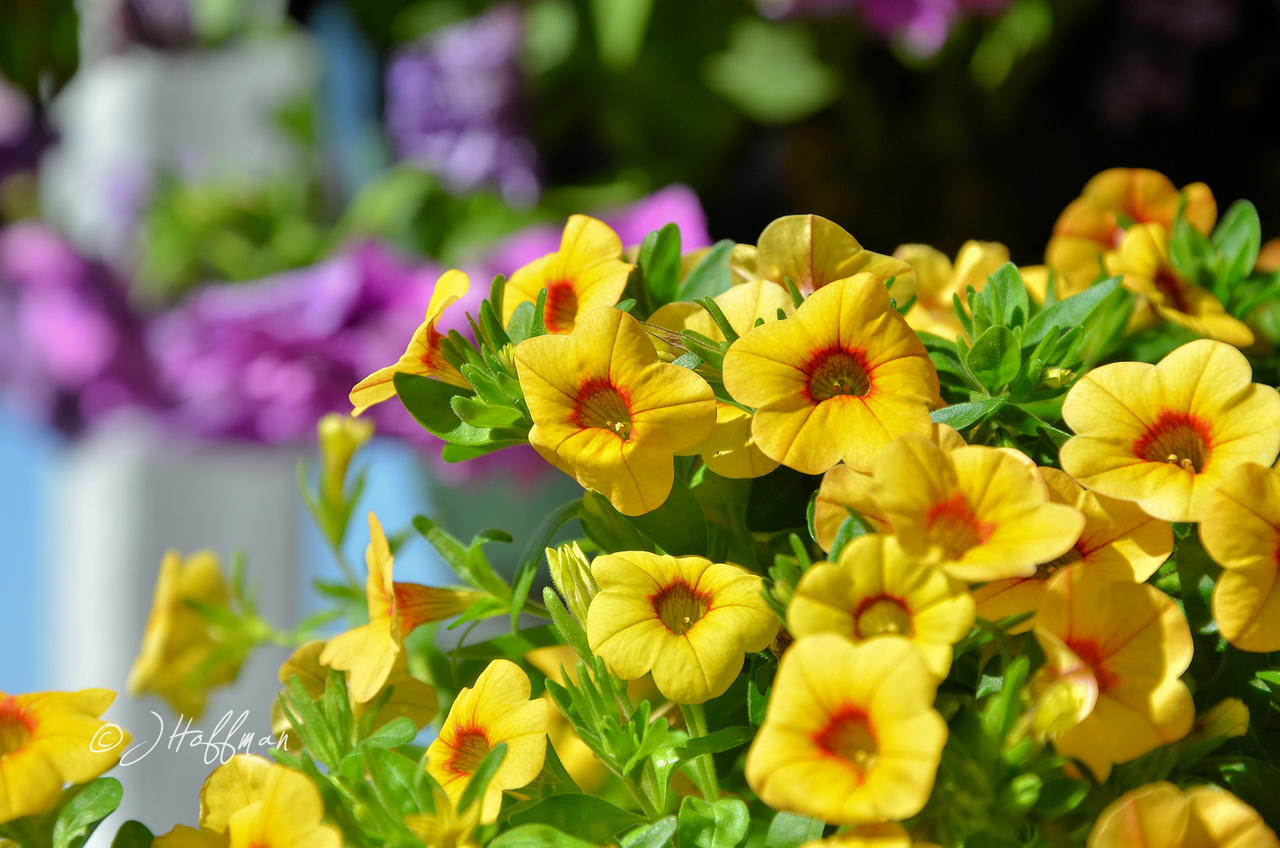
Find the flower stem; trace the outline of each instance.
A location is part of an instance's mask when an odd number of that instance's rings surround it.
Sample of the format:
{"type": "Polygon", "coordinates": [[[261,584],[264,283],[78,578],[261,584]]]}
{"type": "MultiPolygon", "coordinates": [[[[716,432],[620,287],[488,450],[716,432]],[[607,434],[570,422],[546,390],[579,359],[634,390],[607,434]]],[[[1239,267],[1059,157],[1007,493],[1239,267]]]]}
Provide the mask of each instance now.
{"type": "MultiPolygon", "coordinates": [[[[707,801],[714,802],[719,800],[718,783],[711,754],[701,754],[693,760],[695,781],[707,801]]],[[[690,738],[698,738],[707,736],[707,726],[704,705],[699,703],[696,704],[681,704],[681,709],[690,738]]]]}

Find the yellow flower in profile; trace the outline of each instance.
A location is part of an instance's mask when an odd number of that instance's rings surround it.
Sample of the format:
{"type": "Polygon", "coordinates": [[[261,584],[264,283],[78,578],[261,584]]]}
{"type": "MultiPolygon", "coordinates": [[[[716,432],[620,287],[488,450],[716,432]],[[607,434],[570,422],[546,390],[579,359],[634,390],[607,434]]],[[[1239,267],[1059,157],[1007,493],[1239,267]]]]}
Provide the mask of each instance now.
{"type": "Polygon", "coordinates": [[[748,784],[769,807],[811,816],[830,823],[869,824],[909,817],[921,811],[930,794],[948,731],[945,722],[933,708],[936,684],[918,649],[905,638],[888,636],[856,644],[836,634],[818,634],[798,639],[781,658],[764,720],[747,755],[745,770],[748,784]]]}
{"type": "Polygon", "coordinates": [[[340,848],[342,840],[336,828],[323,822],[324,804],[317,787],[304,775],[256,756],[236,755],[209,775],[201,789],[199,830],[179,826],[154,841],[156,848],[312,848],[340,848]]]}
{"type": "Polygon", "coordinates": [[[1212,340],[1197,340],[1179,347],[1155,365],[1137,362],[1112,363],[1089,371],[1069,390],[1061,412],[1066,423],[1076,434],[1060,449],[1060,467],[1085,486],[1107,496],[1136,502],[1149,514],[1168,521],[1197,521],[1208,492],[1232,477],[1245,461],[1271,465],[1280,450],[1280,395],[1270,386],[1251,383],[1250,362],[1235,347],[1212,340]]]}
{"type": "Polygon", "coordinates": [[[1081,721],[1051,733],[1058,753],[1084,761],[1099,781],[1105,780],[1113,764],[1126,762],[1188,734],[1195,716],[1190,690],[1178,679],[1191,663],[1192,638],[1185,616],[1169,596],[1147,584],[1110,581],[1097,571],[1078,565],[1066,568],[1050,579],[1032,629],[1047,658],[1040,678],[1048,681],[1069,676],[1089,681],[1091,710],[1086,703],[1081,721]]]}
{"type": "Polygon", "coordinates": [[[1126,232],[1118,250],[1107,253],[1105,261],[1109,274],[1122,276],[1124,286],[1142,298],[1136,314],[1139,326],[1151,319],[1142,312],[1148,312],[1184,327],[1201,336],[1217,339],[1242,348],[1253,344],[1254,336],[1249,327],[1226,312],[1222,303],[1206,290],[1187,280],[1173,265],[1170,253],[1168,232],[1158,224],[1134,225],[1126,232]]]}
{"type": "Polygon", "coordinates": [[[455,616],[464,611],[482,595],[472,590],[423,586],[419,584],[393,582],[393,560],[384,532],[373,512],[369,514],[370,542],[366,550],[366,562],[369,573],[366,588],[370,622],[329,640],[318,658],[322,665],[347,672],[350,695],[360,704],[371,700],[384,686],[396,665],[403,639],[419,625],[455,616]]]}
{"type": "Polygon", "coordinates": [[[840,461],[867,472],[881,450],[901,433],[916,433],[927,436],[931,433],[930,407],[940,405],[938,376],[918,336],[889,305],[888,295],[879,279],[868,273],[827,284],[807,299],[791,318],[754,328],[731,346],[723,361],[723,383],[734,399],[756,409],[751,432],[765,455],[805,474],[821,474],[840,461]]]}
{"type": "Polygon", "coordinates": [[[415,331],[405,352],[397,362],[378,370],[362,380],[351,390],[349,399],[353,407],[352,414],[358,416],[371,406],[397,395],[393,380],[395,374],[402,373],[431,377],[460,387],[469,388],[470,384],[453,365],[446,361],[441,350],[442,335],[434,328],[445,309],[466,294],[469,288],[469,280],[463,272],[449,269],[439,278],[432,293],[423,322],[415,331]]]}
{"type": "Polygon", "coordinates": [[[1065,296],[1088,287],[1104,272],[1103,255],[1120,245],[1127,227],[1133,224],[1156,223],[1171,232],[1180,207],[1188,223],[1203,235],[1209,235],[1217,218],[1216,203],[1209,188],[1204,183],[1193,183],[1179,191],[1167,177],[1155,171],[1144,169],[1113,168],[1096,175],[1086,185],[1080,197],[1068,205],[1055,224],[1046,252],[1046,264],[1064,276],[1066,285],[1059,288],[1059,296],[1065,296]]]}
{"type": "Polygon", "coordinates": [[[1030,460],[1013,451],[981,446],[964,446],[948,451],[926,438],[910,435],[901,437],[885,450],[875,468],[874,502],[908,554],[936,565],[955,579],[976,582],[1032,576],[1037,562],[1047,562],[1068,552],[1077,541],[1085,519],[1075,507],[1050,502],[1045,486],[1030,460]]]}
{"type": "Polygon", "coordinates": [[[679,703],[701,703],[726,691],[741,670],[745,653],[763,650],[771,643],[781,624],[763,599],[761,578],[734,565],[715,563],[697,556],[674,557],[643,552],[624,552],[596,557],[591,568],[601,591],[591,602],[586,629],[591,650],[603,659],[611,674],[630,681],[651,671],[657,688],[666,698],[679,703]]]}
{"type": "Polygon", "coordinates": [[[105,689],[86,689],[76,692],[43,692],[12,695],[0,692],[0,823],[44,812],[56,805],[64,784],[82,784],[94,779],[113,767],[130,740],[128,734],[99,719],[115,698],[115,693],[105,689]]]}
{"type": "Polygon", "coordinates": [[[1256,848],[1278,848],[1280,841],[1255,810],[1228,792],[1211,785],[1195,787],[1185,791],[1166,781],[1142,785],[1120,796],[1102,811],[1089,834],[1086,848],[1256,848]]]}
{"type": "Polygon", "coordinates": [[[217,631],[191,604],[197,603],[218,608],[227,607],[229,592],[216,555],[210,551],[202,551],[185,558],[175,551],[168,551],[163,558],[141,648],[129,675],[128,690],[133,695],[152,693],[165,700],[179,714],[195,719],[204,712],[209,690],[235,681],[243,658],[242,654],[216,659],[225,645],[217,631]]]}
{"type": "Polygon", "coordinates": [[[974,601],[963,586],[955,583],[939,570],[907,555],[895,537],[867,534],[853,539],[843,550],[837,563],[816,563],[803,573],[787,610],[787,627],[796,638],[830,631],[859,642],[891,635],[907,637],[920,651],[930,672],[941,681],[951,666],[952,646],[971,630],[975,617],[974,601]]]}
{"type": "Polygon", "coordinates": [[[1212,602],[1214,618],[1223,637],[1234,646],[1242,650],[1265,653],[1280,650],[1280,524],[1280,469],[1247,463],[1238,467],[1206,497],[1200,518],[1199,535],[1205,549],[1224,570],[1216,583],[1212,602]]]}
{"type": "MultiPolygon", "coordinates": [[[[438,710],[438,700],[434,688],[408,674],[408,655],[402,651],[397,654],[389,675],[379,691],[391,689],[388,700],[381,706],[370,729],[376,730],[397,717],[409,717],[420,730],[435,717],[438,710]]],[[[326,643],[318,639],[300,646],[279,669],[277,677],[282,686],[287,686],[292,678],[297,677],[311,698],[320,697],[324,692],[329,670],[319,661],[326,643]]],[[[278,699],[271,707],[272,733],[279,737],[291,731],[291,725],[278,699]]],[[[348,690],[354,718],[360,720],[368,711],[370,704],[357,702],[348,690]]],[[[290,751],[298,746],[293,733],[288,740],[290,751]]]]}
{"type": "Polygon", "coordinates": [[[1009,251],[1003,244],[970,240],[963,244],[957,254],[954,263],[942,252],[926,244],[906,244],[898,247],[893,256],[909,263],[915,269],[917,282],[915,303],[906,315],[907,323],[918,332],[927,332],[951,340],[963,331],[953,303],[953,294],[965,304],[967,287],[980,291],[985,287],[988,277],[1009,261],[1009,251]]]}
{"type": "Polygon", "coordinates": [[[572,335],[531,337],[515,347],[515,360],[519,378],[533,422],[528,441],[549,462],[576,479],[583,487],[601,492],[624,515],[639,515],[657,508],[666,500],[674,480],[674,453],[699,442],[711,429],[715,420],[715,397],[709,383],[689,369],[659,361],[654,345],[638,322],[628,314],[613,308],[600,308],[580,318],[572,335]]]}
{"type": "Polygon", "coordinates": [[[542,698],[530,700],[531,684],[525,672],[512,662],[500,659],[490,662],[473,687],[463,689],[455,700],[437,738],[427,749],[427,771],[441,786],[455,806],[477,768],[493,748],[500,743],[508,745],[505,758],[486,789],[481,805],[480,821],[488,823],[495,820],[501,806],[502,791],[525,786],[541,772],[544,762],[549,714],[548,702],[542,698]]]}
{"type": "MultiPolygon", "coordinates": [[[[1110,579],[1144,583],[1167,560],[1173,549],[1173,533],[1170,523],[1151,517],[1135,504],[1085,490],[1068,475],[1058,469],[1041,467],[1038,471],[1047,486],[1051,502],[1069,505],[1084,514],[1085,522],[1079,538],[1071,549],[1052,560],[1038,564],[1034,576],[989,582],[973,591],[979,617],[993,622],[1007,617],[1035,611],[1040,605],[1046,580],[1062,568],[1075,564],[1094,570],[1110,579]]],[[[1012,627],[1010,632],[1021,632],[1032,627],[1029,620],[1012,627]]]]}
{"type": "Polygon", "coordinates": [[[622,260],[623,246],[617,234],[604,222],[584,215],[572,215],[565,226],[558,251],[544,256],[517,269],[507,280],[503,298],[503,323],[508,325],[518,305],[523,302],[536,302],[541,290],[547,288],[544,310],[544,325],[550,334],[568,334],[574,330],[579,319],[598,308],[614,306],[621,297],[628,277],[634,266],[622,260]]]}

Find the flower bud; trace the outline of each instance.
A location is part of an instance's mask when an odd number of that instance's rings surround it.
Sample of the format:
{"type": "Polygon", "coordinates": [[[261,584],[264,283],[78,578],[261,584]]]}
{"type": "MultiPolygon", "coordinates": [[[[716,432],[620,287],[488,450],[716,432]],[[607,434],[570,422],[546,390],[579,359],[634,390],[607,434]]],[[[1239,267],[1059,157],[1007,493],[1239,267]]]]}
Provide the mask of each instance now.
{"type": "Polygon", "coordinates": [[[342,413],[328,413],[320,421],[317,428],[321,453],[321,472],[320,479],[322,496],[328,503],[337,505],[342,503],[347,470],[351,459],[357,449],[370,440],[374,432],[374,423],[367,419],[358,419],[342,413]]]}
{"type": "Polygon", "coordinates": [[[599,591],[599,587],[593,578],[587,557],[575,541],[555,548],[546,548],[546,555],[552,580],[572,615],[584,626],[587,619],[587,611],[591,601],[599,591]]]}
{"type": "Polygon", "coordinates": [[[1249,710],[1241,699],[1232,697],[1223,700],[1197,719],[1185,741],[1193,742],[1218,738],[1231,738],[1246,735],[1250,721],[1249,710]]]}
{"type": "Polygon", "coordinates": [[[1069,369],[1058,367],[1050,367],[1044,369],[1040,378],[1040,386],[1044,388],[1053,389],[1059,389],[1069,384],[1075,378],[1075,373],[1069,369]]]}

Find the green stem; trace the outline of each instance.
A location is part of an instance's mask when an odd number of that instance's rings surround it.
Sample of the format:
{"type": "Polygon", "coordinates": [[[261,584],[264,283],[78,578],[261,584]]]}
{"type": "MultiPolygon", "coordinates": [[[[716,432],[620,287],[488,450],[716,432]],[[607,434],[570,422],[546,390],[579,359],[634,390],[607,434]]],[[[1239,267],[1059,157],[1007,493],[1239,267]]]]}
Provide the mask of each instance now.
{"type": "MultiPolygon", "coordinates": [[[[694,759],[695,779],[706,800],[713,803],[719,800],[719,789],[711,754],[702,754],[694,759]]],[[[696,704],[681,704],[681,710],[691,739],[708,736],[704,704],[696,704]]]]}

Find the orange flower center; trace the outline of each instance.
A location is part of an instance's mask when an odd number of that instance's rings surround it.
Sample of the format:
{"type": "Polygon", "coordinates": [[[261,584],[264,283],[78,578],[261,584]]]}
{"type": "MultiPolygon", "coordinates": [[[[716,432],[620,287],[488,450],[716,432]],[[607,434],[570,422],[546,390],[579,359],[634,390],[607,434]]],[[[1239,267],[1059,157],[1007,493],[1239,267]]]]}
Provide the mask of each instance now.
{"type": "Polygon", "coordinates": [[[1069,649],[1087,666],[1097,682],[1099,694],[1105,691],[1116,683],[1116,676],[1104,667],[1104,659],[1101,649],[1094,640],[1067,640],[1066,643],[1069,649]]]}
{"type": "Polygon", "coordinates": [[[1132,445],[1134,455],[1146,461],[1168,463],[1193,473],[1201,473],[1209,460],[1212,450],[1209,426],[1202,419],[1184,412],[1164,411],[1157,418],[1132,445]]]}
{"type": "Polygon", "coordinates": [[[910,609],[900,599],[885,595],[880,595],[864,599],[859,605],[855,613],[854,622],[855,635],[862,640],[883,634],[910,635],[913,631],[910,609]]]}
{"type": "Polygon", "coordinates": [[[1184,283],[1175,272],[1166,267],[1160,267],[1153,278],[1153,283],[1160,295],[1164,306],[1172,308],[1180,312],[1189,314],[1193,311],[1186,294],[1184,283]]]}
{"type": "Polygon", "coordinates": [[[711,597],[704,593],[699,593],[681,579],[665,587],[650,598],[651,605],[659,618],[669,631],[677,635],[684,635],[700,620],[705,616],[711,604],[711,597]]]}
{"type": "Polygon", "coordinates": [[[0,702],[0,760],[15,752],[19,751],[27,745],[36,726],[35,721],[22,710],[12,695],[0,702]]]}
{"type": "Polygon", "coordinates": [[[1083,560],[1083,554],[1078,548],[1073,546],[1070,550],[1050,561],[1037,565],[1034,577],[1038,579],[1046,579],[1063,568],[1083,560]]]}
{"type": "Polygon", "coordinates": [[[805,368],[807,376],[806,390],[809,397],[815,403],[839,396],[865,396],[871,388],[871,380],[866,365],[865,353],[861,349],[851,350],[836,347],[817,352],[811,358],[805,368]]]}
{"type": "Polygon", "coordinates": [[[626,441],[630,439],[632,428],[632,420],[629,401],[626,395],[605,378],[583,380],[578,390],[570,420],[576,427],[606,430],[626,441]]]}
{"type": "Polygon", "coordinates": [[[454,774],[463,775],[469,775],[473,774],[490,751],[490,745],[486,736],[482,730],[473,727],[458,730],[455,736],[452,755],[447,766],[454,774]]]}
{"type": "Polygon", "coordinates": [[[950,498],[931,506],[926,521],[926,527],[934,543],[941,547],[946,556],[951,559],[958,559],[968,550],[987,541],[996,527],[993,523],[979,521],[962,493],[957,493],[950,498]]]}
{"type": "Polygon", "coordinates": [[[568,280],[557,280],[548,284],[546,300],[544,306],[544,324],[549,333],[556,334],[564,334],[573,331],[578,311],[578,296],[572,282],[568,280]]]}
{"type": "Polygon", "coordinates": [[[825,753],[850,764],[857,772],[862,781],[875,765],[878,758],[878,744],[874,730],[866,713],[858,707],[846,706],[833,713],[827,724],[812,737],[813,743],[825,753]]]}

